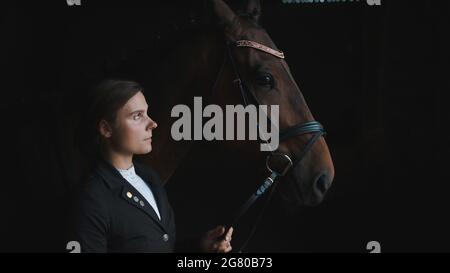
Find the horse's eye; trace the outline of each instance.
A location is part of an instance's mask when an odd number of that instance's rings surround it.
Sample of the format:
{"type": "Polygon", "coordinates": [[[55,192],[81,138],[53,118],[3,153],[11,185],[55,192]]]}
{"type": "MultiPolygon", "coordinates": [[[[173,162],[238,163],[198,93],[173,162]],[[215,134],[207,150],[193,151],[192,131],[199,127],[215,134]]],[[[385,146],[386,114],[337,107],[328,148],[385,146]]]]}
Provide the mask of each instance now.
{"type": "Polygon", "coordinates": [[[268,73],[262,73],[264,74],[257,75],[256,80],[257,84],[263,86],[270,86],[272,89],[274,85],[274,80],[272,75],[268,73]]]}

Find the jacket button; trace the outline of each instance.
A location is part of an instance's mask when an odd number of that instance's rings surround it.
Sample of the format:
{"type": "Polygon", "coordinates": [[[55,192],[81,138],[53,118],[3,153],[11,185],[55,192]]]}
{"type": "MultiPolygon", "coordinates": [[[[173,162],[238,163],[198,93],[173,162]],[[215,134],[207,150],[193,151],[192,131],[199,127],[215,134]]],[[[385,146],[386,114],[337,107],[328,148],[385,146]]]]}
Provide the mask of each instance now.
{"type": "Polygon", "coordinates": [[[164,234],[163,237],[164,242],[167,242],[169,239],[169,235],[168,234],[164,234]]]}

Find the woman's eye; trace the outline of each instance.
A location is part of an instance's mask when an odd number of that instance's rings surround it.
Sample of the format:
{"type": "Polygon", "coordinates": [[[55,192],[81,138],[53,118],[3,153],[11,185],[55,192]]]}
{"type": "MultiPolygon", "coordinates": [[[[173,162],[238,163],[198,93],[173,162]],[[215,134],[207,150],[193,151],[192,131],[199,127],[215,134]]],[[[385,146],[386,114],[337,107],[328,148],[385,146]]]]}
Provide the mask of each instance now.
{"type": "Polygon", "coordinates": [[[139,118],[143,115],[140,113],[136,114],[133,116],[134,121],[135,120],[141,119],[139,118]]]}
{"type": "Polygon", "coordinates": [[[272,89],[274,86],[274,80],[272,75],[268,73],[264,73],[264,74],[259,75],[256,77],[256,81],[258,85],[265,86],[270,86],[272,89]]]}

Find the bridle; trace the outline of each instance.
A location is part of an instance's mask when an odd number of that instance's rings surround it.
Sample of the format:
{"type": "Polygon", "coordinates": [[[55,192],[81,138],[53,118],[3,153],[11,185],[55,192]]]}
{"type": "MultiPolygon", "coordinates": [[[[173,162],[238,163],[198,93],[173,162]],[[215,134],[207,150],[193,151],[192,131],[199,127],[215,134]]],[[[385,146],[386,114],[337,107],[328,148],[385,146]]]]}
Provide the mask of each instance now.
{"type": "MultiPolygon", "coordinates": [[[[318,139],[325,134],[324,128],[318,121],[309,121],[304,123],[300,123],[290,127],[280,130],[279,137],[279,142],[285,141],[290,138],[306,134],[313,134],[306,144],[302,152],[298,155],[296,155],[294,160],[288,155],[284,153],[276,152],[271,151],[266,160],[266,166],[270,173],[271,173],[258,188],[254,194],[244,203],[236,214],[229,226],[235,227],[239,220],[248,210],[260,196],[264,194],[277,180],[278,177],[284,176],[300,162],[318,139]],[[279,157],[286,162],[284,167],[277,169],[270,165],[272,157],[279,157]]],[[[222,72],[224,66],[228,57],[231,63],[234,74],[234,78],[233,82],[238,88],[245,107],[249,105],[249,99],[247,93],[257,105],[261,105],[256,97],[246,86],[240,75],[232,54],[231,49],[232,43],[226,42],[226,51],[222,65],[213,87],[213,92],[222,72]]],[[[235,48],[245,47],[252,48],[267,53],[279,59],[284,59],[284,52],[271,48],[254,41],[246,40],[239,40],[234,43],[235,48]]],[[[254,225],[250,233],[239,251],[240,253],[244,249],[252,237],[269,201],[272,194],[270,194],[254,225]]],[[[284,63],[282,65],[291,80],[294,81],[291,75],[287,69],[284,63]]]]}

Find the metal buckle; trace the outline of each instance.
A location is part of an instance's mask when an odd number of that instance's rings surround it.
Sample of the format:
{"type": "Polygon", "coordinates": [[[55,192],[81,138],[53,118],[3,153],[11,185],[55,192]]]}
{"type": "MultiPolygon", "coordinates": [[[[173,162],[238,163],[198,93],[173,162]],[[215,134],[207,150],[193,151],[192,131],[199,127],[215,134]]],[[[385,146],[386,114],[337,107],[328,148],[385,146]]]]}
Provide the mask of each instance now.
{"type": "Polygon", "coordinates": [[[284,176],[288,172],[291,167],[293,167],[293,163],[290,157],[287,155],[283,153],[272,153],[274,154],[269,154],[266,158],[266,166],[269,171],[278,175],[279,176],[284,176]],[[285,167],[279,172],[272,169],[269,162],[270,160],[273,156],[280,156],[288,161],[285,167]]]}

